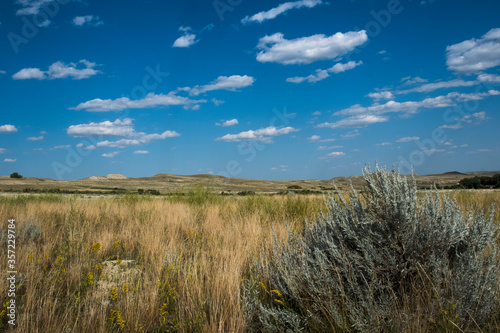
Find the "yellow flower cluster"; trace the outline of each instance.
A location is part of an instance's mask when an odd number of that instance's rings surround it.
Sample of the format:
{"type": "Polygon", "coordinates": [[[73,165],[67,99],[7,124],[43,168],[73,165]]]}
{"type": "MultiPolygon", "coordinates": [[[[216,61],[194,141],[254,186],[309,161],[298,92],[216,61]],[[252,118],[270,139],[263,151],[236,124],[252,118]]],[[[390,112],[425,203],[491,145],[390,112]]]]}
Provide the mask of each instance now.
{"type": "Polygon", "coordinates": [[[118,295],[117,291],[115,287],[113,287],[111,292],[110,299],[113,301],[117,300],[118,296],[118,295]]]}
{"type": "Polygon", "coordinates": [[[110,311],[111,313],[109,320],[112,326],[117,325],[121,327],[123,329],[125,326],[126,321],[122,318],[120,311],[118,310],[111,309],[110,311]]]}

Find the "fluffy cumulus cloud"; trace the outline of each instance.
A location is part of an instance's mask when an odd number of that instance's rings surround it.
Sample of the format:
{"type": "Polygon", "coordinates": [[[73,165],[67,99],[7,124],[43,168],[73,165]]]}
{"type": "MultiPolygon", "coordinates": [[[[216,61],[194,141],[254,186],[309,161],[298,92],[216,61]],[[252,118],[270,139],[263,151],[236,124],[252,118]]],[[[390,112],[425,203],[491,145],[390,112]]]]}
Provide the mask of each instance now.
{"type": "Polygon", "coordinates": [[[14,133],[18,131],[16,127],[14,125],[10,125],[8,124],[6,125],[1,125],[0,128],[0,133],[14,133]]]}
{"type": "Polygon", "coordinates": [[[278,6],[267,11],[263,11],[258,13],[251,16],[247,16],[240,21],[244,24],[252,22],[256,22],[261,23],[264,21],[276,18],[278,15],[283,14],[292,9],[299,9],[304,7],[307,8],[312,8],[316,6],[325,3],[321,0],[301,0],[297,1],[291,2],[286,2],[278,6]]]}
{"type": "Polygon", "coordinates": [[[116,119],[114,122],[106,121],[98,123],[94,123],[75,125],[70,126],[67,130],[68,135],[75,137],[119,137],[123,138],[116,141],[110,141],[108,140],[97,142],[96,146],[91,145],[92,149],[101,147],[122,148],[133,146],[146,144],[154,140],[160,140],[180,136],[177,132],[168,130],[160,134],[148,134],[141,132],[136,132],[133,127],[133,120],[129,118],[122,119],[124,120],[116,119]]]}
{"type": "Polygon", "coordinates": [[[130,146],[134,146],[147,144],[155,140],[161,140],[180,136],[180,134],[175,131],[168,130],[160,134],[153,133],[155,134],[136,133],[134,138],[121,139],[116,141],[109,141],[107,140],[99,142],[95,145],[99,148],[101,147],[120,148],[125,148],[130,146]]]}
{"type": "Polygon", "coordinates": [[[316,141],[321,139],[322,138],[318,135],[313,135],[307,139],[311,141],[316,141]]]}
{"type": "Polygon", "coordinates": [[[112,158],[119,154],[121,152],[117,151],[113,151],[115,152],[105,153],[104,153],[100,155],[106,158],[112,158]]]}
{"type": "Polygon", "coordinates": [[[117,99],[102,99],[98,98],[82,103],[71,109],[78,110],[84,110],[92,112],[99,112],[120,111],[126,109],[139,109],[182,105],[187,109],[192,108],[199,103],[205,103],[207,100],[192,100],[186,97],[176,95],[175,91],[167,94],[156,94],[151,92],[142,99],[136,100],[132,100],[126,97],[122,97],[117,99]]]}
{"type": "Polygon", "coordinates": [[[17,161],[17,159],[13,159],[7,158],[2,161],[5,163],[13,163],[17,161]]]}
{"type": "Polygon", "coordinates": [[[83,59],[76,63],[65,64],[65,63],[59,61],[52,64],[46,72],[38,68],[26,68],[22,69],[13,75],[12,78],[16,80],[37,79],[37,80],[52,79],[60,79],[71,78],[76,80],[85,79],[98,74],[102,72],[95,70],[96,64],[83,59]]]}
{"type": "Polygon", "coordinates": [[[30,141],[40,141],[44,139],[44,137],[43,136],[40,136],[36,137],[28,137],[27,140],[30,141]]]}
{"type": "Polygon", "coordinates": [[[370,115],[359,115],[345,118],[333,123],[327,122],[317,125],[318,128],[324,128],[326,127],[334,129],[343,128],[357,128],[366,127],[369,125],[382,122],[386,122],[390,119],[386,116],[370,115]]]}
{"type": "Polygon", "coordinates": [[[221,123],[216,123],[217,126],[221,126],[226,127],[233,126],[239,124],[238,120],[236,119],[230,119],[232,120],[228,120],[221,123]]]}
{"type": "Polygon", "coordinates": [[[351,51],[356,47],[366,42],[368,39],[365,29],[360,31],[354,31],[343,33],[339,32],[331,36],[320,34],[289,40],[285,39],[283,33],[277,33],[260,38],[257,48],[261,50],[257,55],[258,62],[274,62],[288,65],[291,64],[309,64],[321,60],[330,60],[343,55],[351,51]]]}
{"type": "Polygon", "coordinates": [[[160,134],[148,134],[141,132],[136,132],[133,126],[133,120],[129,118],[122,119],[124,120],[117,119],[113,122],[109,121],[103,121],[105,122],[74,125],[70,126],[67,130],[67,134],[74,137],[121,137],[121,139],[114,141],[110,141],[108,140],[97,142],[95,146],[93,145],[86,147],[83,149],[92,150],[102,147],[119,148],[123,148],[131,146],[143,145],[155,140],[160,140],[180,136],[180,134],[175,131],[168,130],[160,134]]]}
{"type": "Polygon", "coordinates": [[[179,88],[175,91],[170,92],[167,94],[156,94],[152,92],[148,94],[142,99],[132,100],[127,97],[123,97],[115,99],[101,99],[99,98],[84,102],[71,109],[78,110],[85,110],[91,112],[99,112],[120,111],[126,109],[139,109],[160,107],[177,106],[181,105],[186,109],[191,109],[196,110],[200,108],[200,103],[207,103],[205,99],[196,100],[178,95],[184,93],[188,93],[193,96],[210,91],[219,90],[237,91],[238,89],[251,86],[255,80],[253,77],[246,75],[233,75],[231,76],[220,76],[209,84],[200,86],[198,85],[192,88],[188,87],[179,88]]]}
{"type": "Polygon", "coordinates": [[[72,21],[73,25],[78,26],[88,25],[91,26],[98,26],[103,24],[103,21],[100,20],[99,16],[91,15],[88,15],[84,16],[78,16],[74,17],[72,21]]]}
{"type": "Polygon", "coordinates": [[[190,89],[189,90],[190,95],[198,95],[209,91],[218,90],[222,90],[237,91],[237,89],[244,88],[252,85],[256,81],[253,77],[246,75],[234,75],[230,76],[220,76],[215,80],[206,85],[200,86],[196,86],[190,89]]]}
{"type": "Polygon", "coordinates": [[[258,141],[262,142],[269,143],[273,142],[272,137],[274,137],[288,134],[299,130],[292,127],[277,128],[273,126],[268,127],[255,130],[251,130],[243,132],[236,134],[227,134],[223,136],[216,139],[216,141],[234,142],[245,141],[258,141]]]}
{"type": "Polygon", "coordinates": [[[317,69],[315,73],[310,75],[306,77],[296,77],[286,78],[286,82],[299,83],[306,81],[312,83],[320,81],[329,77],[331,73],[337,74],[354,68],[362,64],[362,61],[354,62],[356,61],[351,61],[347,63],[338,63],[330,68],[325,70],[317,69]]]}
{"type": "Polygon", "coordinates": [[[150,152],[146,150],[138,150],[133,152],[135,153],[133,154],[141,154],[139,155],[149,154],[150,152]]]}
{"type": "Polygon", "coordinates": [[[92,122],[87,124],[71,125],[67,130],[67,134],[74,137],[118,137],[126,137],[134,135],[135,131],[132,125],[132,119],[128,118],[122,119],[124,120],[116,119],[114,122],[108,121],[97,123],[92,122]]]}
{"type": "Polygon", "coordinates": [[[496,28],[489,31],[479,39],[472,38],[457,44],[451,45],[446,48],[446,55],[447,59],[446,63],[449,69],[458,73],[474,73],[498,66],[500,65],[500,28],[496,28]]]}
{"type": "Polygon", "coordinates": [[[392,92],[388,91],[382,91],[378,92],[372,92],[367,95],[367,96],[375,100],[373,101],[378,101],[382,99],[388,100],[392,100],[394,99],[394,95],[392,92]]]}
{"type": "Polygon", "coordinates": [[[193,30],[189,27],[180,26],[178,30],[183,32],[183,35],[174,41],[172,47],[185,48],[189,47],[194,44],[198,42],[198,40],[196,40],[196,35],[190,32],[193,30]]]}
{"type": "Polygon", "coordinates": [[[479,82],[496,83],[500,83],[500,75],[490,74],[482,74],[478,75],[477,79],[479,82]]]}

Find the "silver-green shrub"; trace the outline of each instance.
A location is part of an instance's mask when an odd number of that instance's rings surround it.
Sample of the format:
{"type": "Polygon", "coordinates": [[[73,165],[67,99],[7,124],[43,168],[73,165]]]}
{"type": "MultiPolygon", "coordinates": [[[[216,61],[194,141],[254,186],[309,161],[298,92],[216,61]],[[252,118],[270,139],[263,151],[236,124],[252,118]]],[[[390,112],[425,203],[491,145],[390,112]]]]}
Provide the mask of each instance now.
{"type": "Polygon", "coordinates": [[[244,299],[249,329],[268,332],[327,331],[389,331],[439,329],[439,322],[451,324],[450,328],[477,329],[486,325],[493,314],[498,313],[499,277],[497,238],[497,229],[492,212],[488,218],[478,212],[472,212],[464,216],[456,202],[432,190],[419,199],[415,178],[378,168],[372,173],[368,166],[363,172],[368,188],[360,195],[352,187],[350,198],[346,201],[338,191],[325,199],[329,209],[326,214],[321,213],[315,224],[307,224],[302,235],[289,231],[286,243],[280,245],[276,240],[271,252],[264,252],[244,288],[244,299]]]}

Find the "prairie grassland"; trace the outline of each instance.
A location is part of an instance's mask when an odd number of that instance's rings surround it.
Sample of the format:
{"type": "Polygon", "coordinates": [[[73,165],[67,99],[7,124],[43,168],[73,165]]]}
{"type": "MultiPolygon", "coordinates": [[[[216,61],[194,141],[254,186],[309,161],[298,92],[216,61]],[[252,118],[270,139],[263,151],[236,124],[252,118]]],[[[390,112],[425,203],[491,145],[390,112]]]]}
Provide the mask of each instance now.
{"type": "MultiPolygon", "coordinates": [[[[279,241],[286,238],[287,229],[301,231],[305,220],[314,221],[319,211],[326,209],[322,196],[270,196],[223,197],[200,190],[181,196],[161,197],[139,196],[118,196],[98,199],[56,195],[0,196],[0,215],[6,224],[7,219],[16,218],[16,267],[19,285],[16,295],[17,315],[17,331],[23,332],[243,332],[247,327],[241,296],[242,283],[249,275],[249,268],[254,260],[258,260],[262,249],[272,247],[273,230],[279,241]]],[[[490,211],[492,203],[500,204],[500,191],[450,192],[462,207],[468,210],[473,206],[490,211]]],[[[5,264],[2,264],[2,282],[0,292],[2,304],[8,301],[5,264]]],[[[3,233],[0,262],[6,263],[6,241],[3,233]]],[[[0,330],[10,330],[5,313],[1,313],[0,330]]],[[[496,212],[495,219],[500,223],[500,216],[496,212]]]]}

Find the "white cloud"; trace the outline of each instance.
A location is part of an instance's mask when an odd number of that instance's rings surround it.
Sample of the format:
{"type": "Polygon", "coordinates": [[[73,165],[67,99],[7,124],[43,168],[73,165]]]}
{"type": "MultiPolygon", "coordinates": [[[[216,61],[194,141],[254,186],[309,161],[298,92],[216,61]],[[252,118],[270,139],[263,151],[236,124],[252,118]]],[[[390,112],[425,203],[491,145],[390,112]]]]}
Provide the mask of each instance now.
{"type": "Polygon", "coordinates": [[[92,26],[98,26],[103,24],[103,21],[100,20],[99,16],[89,15],[85,15],[87,16],[76,16],[72,21],[73,25],[78,26],[82,26],[85,24],[92,26]]]}
{"type": "Polygon", "coordinates": [[[43,80],[47,78],[46,74],[38,68],[24,68],[19,71],[12,76],[13,79],[17,80],[34,79],[43,80]]]}
{"type": "Polygon", "coordinates": [[[95,99],[82,103],[75,107],[69,109],[84,110],[92,112],[99,112],[120,111],[126,109],[135,109],[152,108],[162,106],[169,106],[182,105],[186,108],[192,108],[198,103],[205,103],[207,100],[192,100],[186,97],[176,95],[175,92],[171,92],[165,95],[163,94],[156,94],[152,92],[142,99],[136,100],[132,100],[126,97],[122,97],[114,100],[108,99],[95,99]]]}
{"type": "Polygon", "coordinates": [[[256,81],[253,77],[246,75],[233,75],[231,76],[220,76],[215,80],[206,85],[200,86],[197,85],[189,90],[190,95],[199,95],[200,93],[204,93],[208,91],[219,90],[224,90],[235,91],[240,88],[244,88],[252,85],[256,81]]]}
{"type": "Polygon", "coordinates": [[[112,122],[110,121],[106,121],[98,123],[94,123],[92,122],[88,124],[71,125],[67,130],[67,134],[76,137],[90,137],[109,136],[113,136],[124,137],[133,136],[135,132],[132,125],[132,119],[126,118],[122,120],[118,119],[112,122]]]}
{"type": "Polygon", "coordinates": [[[150,152],[146,150],[138,150],[133,152],[135,153],[133,154],[149,154],[150,152]]]}
{"type": "Polygon", "coordinates": [[[486,69],[495,67],[500,65],[500,28],[491,29],[491,30],[478,39],[473,38],[457,44],[451,45],[446,48],[447,53],[446,54],[447,59],[446,63],[449,69],[458,73],[476,73],[486,69]]]}
{"type": "Polygon", "coordinates": [[[319,150],[327,150],[338,149],[343,148],[343,146],[320,146],[316,149],[319,150]]]}
{"type": "Polygon", "coordinates": [[[237,119],[232,119],[230,120],[224,121],[222,124],[218,123],[215,125],[226,127],[233,126],[240,123],[238,121],[237,119]]]}
{"type": "Polygon", "coordinates": [[[463,125],[459,123],[451,125],[443,125],[438,128],[447,129],[459,129],[463,128],[463,125]]]}
{"type": "Polygon", "coordinates": [[[69,65],[59,61],[52,64],[47,71],[42,71],[38,68],[26,68],[22,69],[13,75],[12,78],[16,80],[36,79],[40,80],[49,79],[64,79],[70,77],[76,80],[85,79],[98,74],[102,72],[95,69],[96,64],[83,59],[76,63],[70,63],[69,65]],[[85,68],[77,68],[79,67],[83,67],[85,68]]]}
{"type": "Polygon", "coordinates": [[[0,133],[14,133],[18,131],[16,127],[13,125],[6,124],[8,125],[4,125],[0,126],[0,133]]]}
{"type": "Polygon", "coordinates": [[[289,40],[285,39],[283,33],[278,33],[260,38],[257,48],[261,50],[257,55],[258,62],[274,62],[284,64],[309,64],[316,61],[323,60],[330,60],[343,55],[351,51],[356,47],[366,42],[368,39],[365,29],[357,32],[353,31],[345,33],[337,33],[331,36],[327,36],[320,34],[289,40]]]}
{"type": "Polygon", "coordinates": [[[328,69],[328,72],[337,74],[338,73],[344,72],[348,70],[350,70],[364,63],[361,61],[356,62],[354,61],[350,61],[347,63],[338,63],[336,64],[332,67],[328,69]]]}
{"type": "MultiPolygon", "coordinates": [[[[126,118],[122,120],[118,119],[112,122],[106,121],[99,123],[94,123],[75,125],[70,126],[67,131],[68,135],[75,137],[103,137],[107,136],[112,137],[123,137],[125,138],[115,141],[109,141],[107,140],[96,143],[96,147],[102,147],[123,148],[130,146],[146,144],[154,140],[157,140],[180,136],[177,132],[168,130],[160,134],[148,134],[141,132],[136,132],[133,127],[132,119],[126,118]]],[[[95,146],[91,145],[83,149],[91,150],[95,149],[95,146]]]]}
{"type": "Polygon", "coordinates": [[[0,148],[0,154],[2,154],[6,152],[6,149],[4,148],[0,148]]]}
{"type": "Polygon", "coordinates": [[[5,163],[13,163],[17,161],[17,159],[13,159],[7,158],[2,161],[5,163]]]}
{"type": "Polygon", "coordinates": [[[342,135],[341,136],[342,139],[351,139],[356,137],[360,135],[361,135],[358,130],[354,130],[354,131],[349,132],[342,135]]]}
{"type": "Polygon", "coordinates": [[[126,148],[124,147],[146,144],[154,140],[158,140],[180,136],[180,134],[174,131],[167,130],[161,134],[155,134],[136,133],[134,138],[125,139],[121,139],[116,141],[110,141],[106,140],[97,143],[97,147],[126,148]]]}
{"type": "Polygon", "coordinates": [[[24,7],[16,11],[17,16],[18,15],[35,15],[39,13],[44,5],[54,1],[55,0],[17,0],[16,3],[21,6],[24,7]]]}
{"type": "Polygon", "coordinates": [[[375,144],[375,146],[389,146],[393,144],[390,142],[382,142],[384,143],[375,144]]]}
{"type": "Polygon", "coordinates": [[[116,152],[106,153],[101,154],[101,156],[105,157],[106,158],[112,158],[116,156],[116,155],[120,153],[119,151],[114,151],[116,152]]]}
{"type": "Polygon", "coordinates": [[[434,149],[424,149],[421,151],[427,155],[433,154],[439,152],[445,152],[445,150],[443,149],[438,149],[432,148],[434,149]]]}
{"type": "Polygon", "coordinates": [[[321,112],[320,111],[316,111],[312,113],[312,115],[317,116],[321,115],[321,112]]]}
{"type": "Polygon", "coordinates": [[[389,101],[384,104],[373,104],[372,106],[364,107],[358,104],[352,106],[348,108],[338,111],[333,115],[365,115],[369,114],[374,115],[379,115],[392,112],[405,112],[408,114],[412,114],[424,109],[440,108],[454,106],[461,102],[473,100],[481,100],[488,96],[499,95],[500,91],[494,90],[490,90],[486,92],[463,94],[456,92],[448,93],[450,94],[425,99],[420,101],[411,101],[403,102],[389,101]]]}
{"type": "Polygon", "coordinates": [[[317,69],[315,73],[316,74],[311,74],[305,77],[291,77],[286,79],[287,82],[296,83],[301,83],[305,81],[306,81],[310,83],[314,83],[320,81],[329,77],[330,76],[326,70],[317,69]]]}
{"type": "Polygon", "coordinates": [[[479,76],[478,74],[477,80],[480,82],[496,83],[500,83],[500,75],[488,74],[480,74],[479,76]]]}
{"type": "Polygon", "coordinates": [[[0,74],[3,75],[7,73],[6,71],[2,70],[0,70],[0,74]]]}
{"type": "Polygon", "coordinates": [[[326,159],[342,157],[346,155],[344,152],[340,152],[338,151],[336,152],[331,152],[326,155],[322,157],[319,158],[321,159],[326,159]]]}
{"type": "Polygon", "coordinates": [[[473,114],[466,115],[459,119],[456,120],[458,121],[454,124],[448,124],[440,126],[440,128],[445,129],[453,129],[455,130],[463,128],[463,123],[473,123],[478,124],[483,121],[485,121],[489,119],[491,119],[486,116],[486,112],[482,111],[481,112],[471,113],[473,114]]]}
{"type": "Polygon", "coordinates": [[[490,119],[486,116],[486,112],[482,111],[483,112],[479,112],[464,116],[461,120],[469,123],[475,120],[478,121],[484,121],[490,119]]]}
{"type": "Polygon", "coordinates": [[[40,136],[36,137],[28,137],[27,140],[30,141],[40,141],[44,139],[44,137],[43,136],[40,136]]]}
{"type": "Polygon", "coordinates": [[[312,135],[308,140],[312,141],[316,141],[320,139],[321,137],[318,135],[312,135]]]}
{"type": "Polygon", "coordinates": [[[331,139],[323,139],[318,142],[320,142],[324,143],[325,142],[333,142],[337,140],[333,138],[329,138],[331,139]]]}
{"type": "Polygon", "coordinates": [[[247,16],[240,21],[244,24],[252,22],[256,22],[261,23],[266,20],[274,19],[279,15],[287,12],[292,9],[298,9],[303,7],[312,8],[323,3],[323,0],[301,0],[297,1],[291,2],[286,2],[278,6],[267,11],[263,11],[258,13],[251,16],[247,16]]]}
{"type": "Polygon", "coordinates": [[[416,136],[412,136],[414,137],[404,137],[397,140],[396,142],[407,142],[416,141],[420,139],[420,137],[416,136]]]}
{"type": "Polygon", "coordinates": [[[378,92],[372,92],[367,95],[367,96],[375,100],[373,101],[378,101],[382,99],[389,100],[393,100],[394,98],[394,96],[392,92],[388,91],[382,91],[378,92]]]}
{"type": "Polygon", "coordinates": [[[49,150],[53,150],[64,149],[72,147],[69,145],[57,145],[59,146],[55,146],[49,149],[49,150]]]}
{"type": "Polygon", "coordinates": [[[479,81],[465,81],[461,79],[453,79],[455,80],[446,81],[431,83],[424,84],[420,86],[413,88],[405,90],[398,91],[397,94],[406,94],[414,92],[431,92],[440,89],[460,87],[465,87],[477,85],[479,81]]]}
{"type": "Polygon", "coordinates": [[[300,131],[292,127],[287,127],[279,129],[273,126],[269,126],[269,127],[256,130],[251,130],[243,132],[236,134],[227,134],[223,136],[216,139],[216,141],[235,142],[251,140],[254,140],[268,143],[272,143],[272,137],[284,135],[288,134],[291,132],[300,131]]]}
{"type": "Polygon", "coordinates": [[[334,129],[341,128],[358,128],[365,127],[375,123],[386,122],[390,119],[388,117],[375,115],[356,115],[358,116],[353,116],[345,118],[333,123],[326,122],[315,126],[319,128],[324,128],[326,127],[334,129]]]}
{"type": "Polygon", "coordinates": [[[401,82],[403,82],[403,85],[411,85],[419,83],[425,83],[429,80],[418,77],[413,77],[409,76],[401,79],[401,82]]]}
{"type": "MultiPolygon", "coordinates": [[[[222,90],[237,91],[237,89],[251,86],[255,80],[253,77],[245,75],[233,75],[231,76],[220,76],[209,84],[201,86],[198,85],[192,88],[188,87],[179,88],[166,94],[156,94],[152,92],[148,94],[142,99],[132,100],[127,97],[123,97],[115,99],[102,99],[98,98],[82,103],[71,109],[78,110],[85,110],[91,112],[99,112],[120,111],[126,109],[137,109],[161,107],[174,106],[182,105],[186,109],[198,110],[200,107],[199,103],[206,103],[206,99],[194,100],[187,97],[177,95],[178,93],[189,92],[190,95],[198,95],[207,91],[222,90]]],[[[222,101],[212,100],[216,105],[222,103],[222,101]]]]}
{"type": "Polygon", "coordinates": [[[212,98],[211,101],[215,104],[213,105],[218,106],[226,102],[222,100],[217,100],[216,98],[212,98]]]}
{"type": "Polygon", "coordinates": [[[173,47],[186,48],[198,42],[198,40],[196,40],[196,35],[191,33],[190,34],[191,28],[189,27],[185,27],[182,26],[178,29],[184,33],[183,36],[182,36],[175,40],[172,46],[173,47]]]}
{"type": "Polygon", "coordinates": [[[329,77],[329,73],[333,73],[337,74],[354,68],[362,64],[362,61],[354,62],[356,61],[351,61],[347,63],[338,63],[334,65],[334,66],[330,68],[325,70],[319,69],[316,70],[315,74],[312,74],[306,77],[296,77],[286,78],[286,82],[299,83],[306,81],[312,83],[320,81],[329,77]]]}

